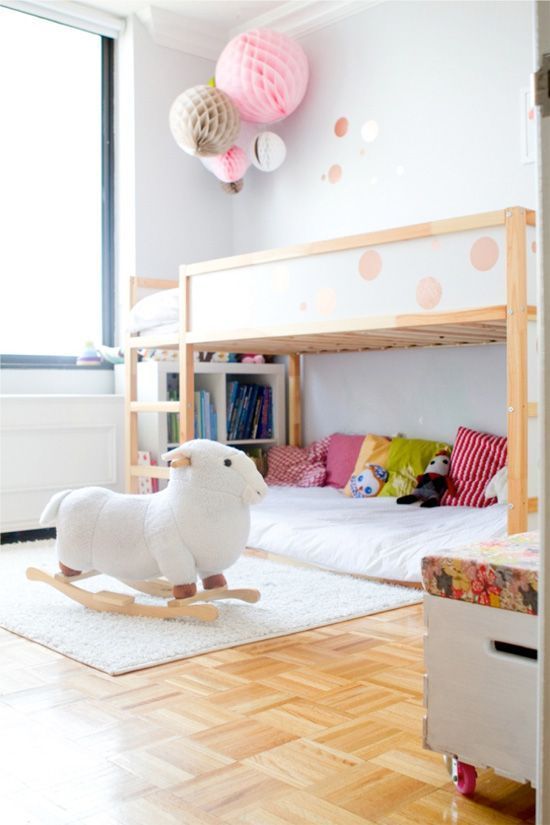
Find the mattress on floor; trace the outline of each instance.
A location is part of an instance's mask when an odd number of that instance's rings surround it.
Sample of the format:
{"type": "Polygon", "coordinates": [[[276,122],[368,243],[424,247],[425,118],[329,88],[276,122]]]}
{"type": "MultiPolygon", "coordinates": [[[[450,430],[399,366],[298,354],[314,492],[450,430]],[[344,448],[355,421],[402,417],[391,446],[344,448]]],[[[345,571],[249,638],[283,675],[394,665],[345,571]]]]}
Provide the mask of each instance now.
{"type": "Polygon", "coordinates": [[[424,556],[474,542],[504,537],[506,533],[506,505],[495,505],[485,508],[453,507],[421,508],[417,505],[397,505],[394,498],[355,499],[344,496],[342,492],[329,487],[313,488],[271,487],[265,501],[251,509],[251,528],[248,546],[297,560],[348,573],[409,582],[422,582],[421,561],[424,556]]]}
{"type": "Polygon", "coordinates": [[[538,573],[540,558],[540,541],[538,532],[532,531],[489,541],[475,542],[464,547],[455,548],[450,554],[439,551],[434,555],[429,555],[422,560],[422,571],[424,588],[433,595],[535,615],[538,611],[538,573]]]}

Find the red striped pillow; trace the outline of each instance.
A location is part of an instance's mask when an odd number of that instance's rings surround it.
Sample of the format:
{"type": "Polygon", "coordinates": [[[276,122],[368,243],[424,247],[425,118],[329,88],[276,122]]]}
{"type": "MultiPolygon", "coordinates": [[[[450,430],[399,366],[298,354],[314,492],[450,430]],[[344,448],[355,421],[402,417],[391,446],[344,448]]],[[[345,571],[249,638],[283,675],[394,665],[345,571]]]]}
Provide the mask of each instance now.
{"type": "Polygon", "coordinates": [[[456,487],[456,496],[447,491],[442,498],[442,505],[455,506],[486,507],[496,503],[496,498],[486,499],[484,493],[487,485],[496,472],[506,465],[507,459],[507,441],[506,437],[497,436],[472,430],[465,427],[459,427],[451,457],[451,468],[450,475],[456,487]]]}

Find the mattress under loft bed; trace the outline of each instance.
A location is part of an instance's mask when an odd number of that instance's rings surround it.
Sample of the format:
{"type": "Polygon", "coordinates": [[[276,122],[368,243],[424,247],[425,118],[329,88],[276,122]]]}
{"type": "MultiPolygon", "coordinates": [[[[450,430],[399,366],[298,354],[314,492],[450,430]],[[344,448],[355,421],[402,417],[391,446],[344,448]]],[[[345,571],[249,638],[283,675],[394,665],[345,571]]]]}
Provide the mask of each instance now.
{"type": "MultiPolygon", "coordinates": [[[[306,354],[442,346],[462,346],[501,343],[506,345],[507,377],[508,497],[507,528],[510,533],[526,531],[528,513],[536,511],[537,499],[528,495],[528,420],[537,414],[535,382],[528,378],[529,351],[535,347],[535,213],[519,206],[495,211],[181,266],[177,299],[180,317],[167,333],[160,318],[155,330],[128,336],[126,343],[126,478],[128,490],[135,490],[138,476],[167,477],[167,468],[144,468],[137,465],[137,415],[143,412],[178,412],[182,441],[193,437],[194,351],[258,352],[288,356],[289,388],[288,399],[289,443],[301,444],[300,356],[306,354]],[[137,351],[144,348],[179,349],[180,402],[137,403],[137,351]]],[[[136,303],[139,288],[173,289],[174,281],[131,279],[131,305],[136,303]]]]}

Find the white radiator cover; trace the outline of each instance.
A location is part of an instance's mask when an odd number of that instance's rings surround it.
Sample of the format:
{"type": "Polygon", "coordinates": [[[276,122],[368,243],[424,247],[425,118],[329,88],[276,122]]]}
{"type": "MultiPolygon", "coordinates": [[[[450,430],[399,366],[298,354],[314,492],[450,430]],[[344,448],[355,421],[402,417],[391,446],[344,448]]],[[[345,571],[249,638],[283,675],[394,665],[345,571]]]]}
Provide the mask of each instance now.
{"type": "Polygon", "coordinates": [[[123,445],[123,397],[114,395],[6,395],[2,397],[2,414],[0,426],[0,449],[1,463],[0,486],[1,503],[0,514],[0,533],[37,529],[42,508],[56,491],[92,485],[119,491],[124,490],[123,445]]]}

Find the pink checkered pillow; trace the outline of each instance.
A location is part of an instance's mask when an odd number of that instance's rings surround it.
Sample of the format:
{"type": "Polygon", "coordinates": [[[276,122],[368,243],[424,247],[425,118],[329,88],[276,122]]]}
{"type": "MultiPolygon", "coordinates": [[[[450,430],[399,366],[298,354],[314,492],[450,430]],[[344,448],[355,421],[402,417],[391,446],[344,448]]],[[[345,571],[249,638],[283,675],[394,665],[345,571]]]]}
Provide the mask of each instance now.
{"type": "Polygon", "coordinates": [[[306,448],[291,446],[272,447],[268,453],[268,473],[265,480],[268,485],[275,486],[317,487],[324,486],[326,475],[326,460],[329,441],[328,437],[310,445],[306,448]]]}

